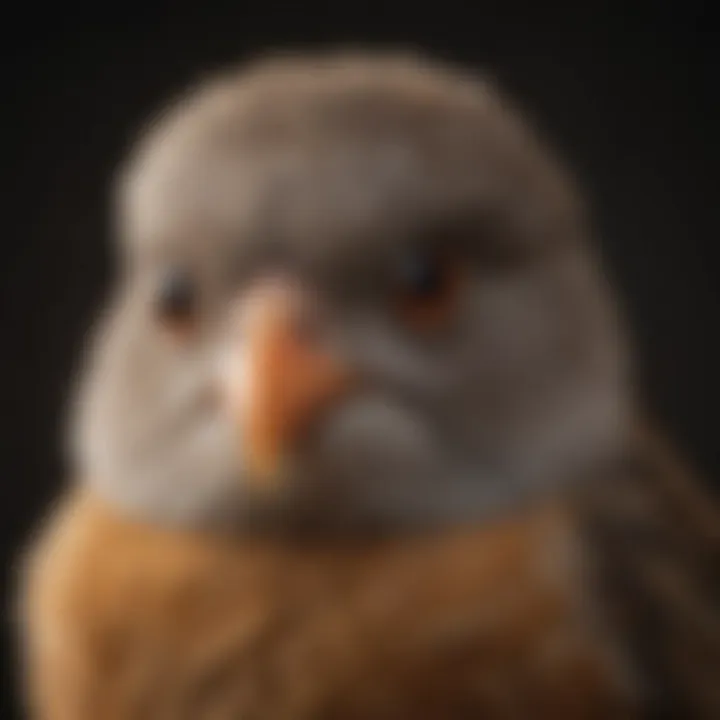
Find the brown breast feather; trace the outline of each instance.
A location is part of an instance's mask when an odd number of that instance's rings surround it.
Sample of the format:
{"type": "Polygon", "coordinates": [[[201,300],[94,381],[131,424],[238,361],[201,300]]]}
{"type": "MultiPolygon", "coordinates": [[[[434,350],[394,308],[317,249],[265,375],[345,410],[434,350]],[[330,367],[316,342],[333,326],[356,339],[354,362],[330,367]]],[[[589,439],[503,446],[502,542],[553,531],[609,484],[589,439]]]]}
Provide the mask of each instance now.
{"type": "Polygon", "coordinates": [[[215,538],[163,530],[123,519],[95,500],[82,494],[65,502],[36,546],[28,568],[25,605],[29,637],[28,689],[39,717],[51,719],[227,718],[389,718],[624,717],[624,677],[599,618],[589,604],[572,527],[562,510],[548,507],[487,528],[364,543],[215,538]]]}

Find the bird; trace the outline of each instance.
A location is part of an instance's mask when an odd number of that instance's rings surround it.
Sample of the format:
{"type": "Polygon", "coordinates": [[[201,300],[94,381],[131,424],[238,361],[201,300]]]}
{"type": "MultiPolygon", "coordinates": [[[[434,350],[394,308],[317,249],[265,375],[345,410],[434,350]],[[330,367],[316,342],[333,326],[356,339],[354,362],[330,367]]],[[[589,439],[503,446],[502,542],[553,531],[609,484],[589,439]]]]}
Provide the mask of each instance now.
{"type": "Polygon", "coordinates": [[[274,54],[225,69],[193,85],[153,117],[116,173],[112,211],[117,270],[109,297],[88,340],[68,423],[72,475],[24,550],[17,599],[23,693],[30,717],[45,720],[187,720],[720,717],[720,626],[718,581],[720,528],[715,497],[646,414],[636,384],[629,330],[602,262],[590,210],[577,182],[538,128],[489,76],[413,51],[339,50],[274,54]]]}

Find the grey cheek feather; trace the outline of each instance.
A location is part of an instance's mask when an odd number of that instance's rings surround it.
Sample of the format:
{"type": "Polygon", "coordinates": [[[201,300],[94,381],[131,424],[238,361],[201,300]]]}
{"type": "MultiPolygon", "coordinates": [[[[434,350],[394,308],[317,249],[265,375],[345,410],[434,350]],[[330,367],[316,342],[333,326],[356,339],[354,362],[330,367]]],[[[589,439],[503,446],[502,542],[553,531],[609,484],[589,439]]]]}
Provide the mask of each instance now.
{"type": "MultiPolygon", "coordinates": [[[[195,356],[169,362],[165,357],[163,372],[154,375],[151,352],[146,357],[145,372],[154,376],[150,395],[127,373],[121,363],[97,368],[95,382],[89,386],[78,431],[80,462],[88,482],[109,500],[131,513],[165,521],[198,522],[228,512],[242,501],[242,465],[239,435],[218,406],[208,400],[214,381],[213,348],[208,346],[195,356]]],[[[154,356],[156,363],[163,358],[154,356]]]]}
{"type": "Polygon", "coordinates": [[[477,458],[463,457],[440,445],[437,429],[410,410],[392,404],[380,397],[367,396],[346,406],[334,414],[322,435],[319,453],[323,468],[349,495],[352,515],[370,518],[376,523],[390,522],[393,526],[434,524],[476,520],[495,511],[514,497],[516,489],[510,482],[500,482],[489,468],[484,468],[477,458]]]}
{"type": "Polygon", "coordinates": [[[235,439],[227,423],[218,418],[189,425],[184,432],[177,432],[162,444],[156,444],[152,453],[136,454],[118,446],[98,447],[95,466],[101,471],[92,475],[92,481],[100,492],[121,507],[139,515],[164,521],[199,522],[220,515],[241,502],[242,488],[236,454],[235,439]]]}
{"type": "Polygon", "coordinates": [[[383,484],[386,478],[393,478],[395,482],[402,483],[409,477],[418,479],[425,474],[432,475],[437,469],[441,454],[431,428],[414,414],[402,407],[392,404],[380,395],[368,393],[341,406],[328,416],[318,438],[320,456],[328,467],[344,475],[352,475],[352,480],[365,486],[372,485],[376,480],[383,484]]]}
{"type": "Polygon", "coordinates": [[[430,400],[447,396],[455,384],[457,377],[453,371],[454,367],[453,358],[442,352],[424,351],[421,340],[404,330],[400,325],[396,326],[386,312],[368,310],[352,317],[351,321],[345,323],[344,337],[340,339],[343,351],[371,387],[386,387],[401,394],[409,392],[414,400],[430,400]]]}

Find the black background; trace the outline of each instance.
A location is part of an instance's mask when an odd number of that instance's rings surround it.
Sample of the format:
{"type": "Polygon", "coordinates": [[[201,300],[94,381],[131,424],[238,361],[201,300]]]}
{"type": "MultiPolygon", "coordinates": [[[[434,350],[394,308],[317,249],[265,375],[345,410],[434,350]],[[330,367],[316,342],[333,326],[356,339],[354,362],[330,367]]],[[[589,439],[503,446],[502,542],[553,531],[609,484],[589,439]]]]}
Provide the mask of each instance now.
{"type": "MultiPolygon", "coordinates": [[[[53,12],[39,5],[16,6],[3,17],[2,80],[0,91],[2,170],[0,377],[2,381],[2,474],[0,478],[0,547],[6,579],[33,522],[64,481],[60,436],[69,380],[86,331],[110,278],[111,255],[107,242],[107,189],[112,170],[145,118],[166,98],[206,71],[267,49],[345,43],[419,47],[445,58],[490,69],[548,133],[583,182],[595,209],[609,275],[618,288],[632,327],[647,400],[695,464],[711,478],[720,478],[720,452],[715,438],[720,391],[718,325],[720,272],[714,258],[720,225],[717,214],[718,120],[718,34],[709,17],[710,3],[655,3],[652,9],[626,2],[615,10],[607,4],[567,3],[568,8],[528,0],[525,7],[514,3],[467,3],[463,10],[444,3],[430,8],[332,4],[311,8],[305,3],[236,5],[230,9],[199,3],[191,13],[169,3],[132,12],[127,5],[97,4],[96,17],[64,5],[53,12]]],[[[12,718],[10,690],[3,690],[0,718],[12,718]]]]}

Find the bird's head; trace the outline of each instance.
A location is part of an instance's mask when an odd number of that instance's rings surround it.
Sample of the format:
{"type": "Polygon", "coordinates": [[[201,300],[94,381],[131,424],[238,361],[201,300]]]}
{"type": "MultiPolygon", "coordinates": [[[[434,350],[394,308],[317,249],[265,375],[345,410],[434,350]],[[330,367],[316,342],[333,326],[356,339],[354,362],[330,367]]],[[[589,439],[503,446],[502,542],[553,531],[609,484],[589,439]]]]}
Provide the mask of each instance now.
{"type": "Polygon", "coordinates": [[[485,80],[412,57],[339,55],[267,61],[239,73],[230,72],[185,97],[157,119],[121,172],[118,193],[118,230],[121,259],[114,298],[100,324],[78,397],[77,436],[83,474],[102,496],[131,512],[163,520],[192,523],[308,522],[318,527],[453,522],[477,519],[563,484],[580,464],[608,450],[622,433],[625,394],[623,360],[612,306],[588,246],[585,219],[570,184],[531,131],[485,80]]]}

